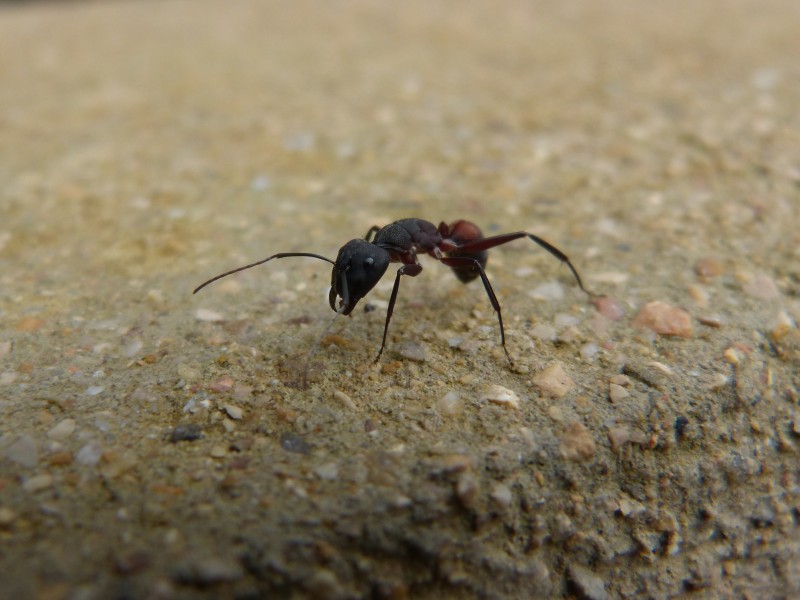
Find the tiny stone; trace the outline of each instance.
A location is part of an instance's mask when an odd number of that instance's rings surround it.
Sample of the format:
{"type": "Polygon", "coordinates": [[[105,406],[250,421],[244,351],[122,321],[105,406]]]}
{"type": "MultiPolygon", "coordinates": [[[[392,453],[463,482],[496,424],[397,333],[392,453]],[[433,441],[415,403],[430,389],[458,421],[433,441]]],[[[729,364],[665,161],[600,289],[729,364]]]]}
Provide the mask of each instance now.
{"type": "Polygon", "coordinates": [[[700,285],[693,283],[688,286],[688,291],[695,304],[701,307],[707,307],[709,303],[710,297],[709,293],[706,288],[700,285]]]}
{"type": "Polygon", "coordinates": [[[693,331],[690,314],[683,310],[660,301],[654,301],[645,305],[631,323],[635,327],[649,329],[661,335],[685,337],[692,337],[693,331]]]}
{"type": "Polygon", "coordinates": [[[765,300],[771,300],[777,298],[780,293],[772,279],[764,274],[758,274],[751,280],[744,284],[743,289],[749,295],[758,299],[765,300]]]}
{"type": "Polygon", "coordinates": [[[568,584],[568,588],[575,596],[581,600],[607,600],[608,596],[602,579],[593,572],[586,568],[576,564],[570,564],[567,570],[568,584]]]}
{"type": "Polygon", "coordinates": [[[724,351],[723,355],[726,361],[730,364],[735,365],[739,365],[742,359],[741,352],[737,349],[733,347],[729,347],[724,351]]]}
{"type": "Polygon", "coordinates": [[[352,410],[356,410],[357,406],[350,396],[339,390],[335,390],[332,395],[333,399],[337,401],[341,405],[346,408],[352,410]]]}
{"type": "Polygon", "coordinates": [[[219,322],[224,320],[223,315],[217,312],[207,309],[203,308],[199,308],[195,313],[195,318],[200,321],[207,322],[219,322]]]}
{"type": "Polygon", "coordinates": [[[292,432],[285,432],[280,437],[280,444],[283,449],[289,452],[308,454],[310,451],[310,445],[300,436],[292,432]]]}
{"type": "Polygon", "coordinates": [[[697,260],[694,265],[694,270],[697,276],[703,279],[709,279],[724,274],[724,266],[721,261],[714,258],[705,257],[697,260]]]}
{"type": "Polygon", "coordinates": [[[629,392],[625,388],[620,385],[613,383],[609,383],[609,397],[612,402],[617,402],[629,396],[629,392]]]}
{"type": "Polygon", "coordinates": [[[519,398],[515,392],[502,386],[496,385],[489,385],[479,400],[481,402],[488,401],[508,408],[519,409],[519,398]]]}
{"type": "Polygon", "coordinates": [[[614,427],[609,429],[608,436],[611,446],[612,451],[619,451],[630,439],[630,432],[628,428],[622,427],[614,427]]]}
{"type": "Polygon", "coordinates": [[[0,527],[6,527],[12,523],[17,517],[17,513],[10,509],[6,507],[0,507],[0,527]]]}
{"type": "Polygon", "coordinates": [[[314,469],[314,473],[322,480],[335,480],[338,476],[338,468],[335,462],[329,462],[318,466],[314,469]]]}
{"type": "Polygon", "coordinates": [[[12,348],[12,344],[11,340],[0,341],[0,359],[10,354],[12,348]]]}
{"type": "Polygon", "coordinates": [[[461,413],[463,409],[463,403],[458,393],[451,390],[440,399],[437,403],[437,408],[440,413],[447,416],[454,416],[461,413]]]}
{"type": "Polygon", "coordinates": [[[590,342],[585,344],[580,348],[579,352],[581,356],[584,360],[588,360],[594,357],[598,353],[599,349],[598,343],[590,342]]]}
{"type": "Polygon", "coordinates": [[[231,377],[227,376],[223,376],[209,386],[209,389],[216,392],[227,392],[233,389],[235,382],[231,377]]]}
{"type": "Polygon", "coordinates": [[[57,441],[63,441],[70,437],[74,432],[76,428],[76,420],[67,418],[63,420],[47,432],[47,437],[57,441]]]}
{"type": "Polygon", "coordinates": [[[547,341],[555,341],[557,338],[556,330],[553,326],[541,323],[536,325],[532,328],[530,333],[532,337],[542,340],[547,341]]]}
{"type": "Polygon", "coordinates": [[[228,455],[227,448],[221,445],[216,445],[211,448],[210,453],[209,453],[211,457],[216,458],[223,458],[228,455]]]}
{"type": "Polygon", "coordinates": [[[490,496],[495,506],[501,509],[505,509],[509,507],[513,500],[513,495],[511,489],[506,485],[498,483],[493,486],[490,496]]]}
{"type": "Polygon", "coordinates": [[[568,426],[561,440],[560,450],[563,457],[568,460],[577,461],[583,461],[593,458],[596,447],[590,431],[582,424],[577,421],[568,426]]]}
{"type": "Polygon", "coordinates": [[[396,350],[401,357],[413,361],[422,362],[426,360],[425,348],[420,343],[413,341],[409,341],[399,344],[396,348],[396,350]]]}
{"type": "Polygon", "coordinates": [[[53,477],[49,474],[37,475],[26,480],[22,486],[24,490],[30,493],[34,493],[51,487],[53,483],[53,477]]]}
{"type": "Polygon", "coordinates": [[[544,394],[555,399],[559,399],[565,396],[575,387],[574,383],[566,372],[562,364],[556,361],[547,367],[533,378],[533,385],[537,388],[544,394]]]}
{"type": "Polygon", "coordinates": [[[722,373],[715,373],[712,377],[709,383],[708,387],[712,390],[716,390],[720,389],[724,387],[728,384],[729,380],[728,376],[722,373]]]}
{"type": "Polygon", "coordinates": [[[105,388],[102,386],[89,386],[86,391],[87,395],[91,396],[95,396],[98,395],[103,392],[105,388]]]}
{"type": "Polygon", "coordinates": [[[626,375],[622,374],[618,374],[612,377],[611,377],[609,381],[620,386],[627,387],[631,386],[631,379],[626,375]]]}
{"type": "Polygon", "coordinates": [[[479,487],[478,483],[474,476],[469,472],[463,472],[458,478],[456,485],[456,495],[463,506],[468,507],[472,506],[477,498],[479,487]]]}
{"type": "Polygon", "coordinates": [[[25,467],[35,467],[38,463],[38,455],[37,444],[32,436],[25,434],[20,437],[5,449],[4,454],[6,458],[25,467]]]}
{"type": "Polygon", "coordinates": [[[203,437],[202,428],[199,424],[190,423],[192,424],[180,424],[175,427],[171,435],[170,440],[173,444],[182,441],[194,441],[203,437]]]}
{"type": "Polygon", "coordinates": [[[560,283],[554,281],[552,282],[548,282],[541,284],[529,293],[529,296],[535,299],[548,301],[561,300],[564,296],[564,290],[560,283]]]}
{"type": "Polygon", "coordinates": [[[185,563],[177,567],[174,575],[175,579],[183,583],[201,586],[208,586],[224,582],[229,582],[237,580],[243,576],[241,567],[231,559],[209,557],[185,563]]]}
{"type": "Polygon", "coordinates": [[[611,321],[617,321],[623,318],[625,314],[625,308],[617,299],[606,296],[593,297],[591,301],[599,313],[611,321]]]}
{"type": "Polygon", "coordinates": [[[76,456],[76,462],[82,465],[88,466],[92,466],[97,464],[102,456],[103,448],[98,442],[89,442],[79,450],[76,456]]]}
{"type": "Polygon", "coordinates": [[[243,417],[243,410],[239,407],[229,404],[225,404],[223,408],[229,417],[234,420],[241,420],[243,417]]]}

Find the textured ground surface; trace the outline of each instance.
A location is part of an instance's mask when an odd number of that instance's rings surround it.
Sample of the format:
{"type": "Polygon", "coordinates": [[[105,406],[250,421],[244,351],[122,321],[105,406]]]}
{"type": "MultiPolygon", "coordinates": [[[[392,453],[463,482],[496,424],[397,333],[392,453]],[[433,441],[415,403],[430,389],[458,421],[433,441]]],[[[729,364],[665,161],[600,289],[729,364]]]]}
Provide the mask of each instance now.
{"type": "Polygon", "coordinates": [[[0,9],[0,597],[41,599],[294,597],[349,598],[671,597],[694,592],[704,597],[782,598],[800,595],[800,229],[798,223],[800,168],[800,10],[796,1],[520,2],[253,2],[18,3],[0,9]],[[609,297],[592,304],[553,258],[525,239],[493,251],[488,272],[503,307],[514,370],[499,349],[497,323],[479,282],[463,287],[446,268],[426,259],[421,276],[403,280],[386,354],[375,366],[392,275],[369,298],[375,309],[335,321],[312,360],[309,390],[299,388],[306,359],[333,316],[326,303],[329,266],[310,259],[284,259],[221,282],[192,297],[191,289],[210,275],[279,251],[311,251],[333,257],[341,245],[375,225],[409,216],[437,221],[470,218],[490,233],[524,229],[546,237],[570,255],[590,288],[609,297]]]}

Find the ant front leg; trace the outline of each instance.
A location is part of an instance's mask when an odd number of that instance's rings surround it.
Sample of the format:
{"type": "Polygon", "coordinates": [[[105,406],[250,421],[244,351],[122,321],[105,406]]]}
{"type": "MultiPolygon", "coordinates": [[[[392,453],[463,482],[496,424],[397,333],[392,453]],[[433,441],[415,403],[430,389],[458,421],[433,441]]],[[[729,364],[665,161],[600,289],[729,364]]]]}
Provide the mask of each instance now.
{"type": "Polygon", "coordinates": [[[415,278],[422,270],[421,264],[403,264],[398,270],[388,306],[385,322],[382,343],[378,354],[374,362],[376,363],[379,361],[386,344],[388,329],[399,288],[401,275],[407,275],[415,278]]]}
{"type": "Polygon", "coordinates": [[[505,336],[500,304],[495,294],[487,276],[479,260],[467,257],[444,257],[439,259],[444,264],[453,268],[457,268],[472,267],[477,271],[482,281],[491,304],[497,315],[500,331],[502,348],[511,366],[515,364],[508,352],[505,341],[505,336]]]}

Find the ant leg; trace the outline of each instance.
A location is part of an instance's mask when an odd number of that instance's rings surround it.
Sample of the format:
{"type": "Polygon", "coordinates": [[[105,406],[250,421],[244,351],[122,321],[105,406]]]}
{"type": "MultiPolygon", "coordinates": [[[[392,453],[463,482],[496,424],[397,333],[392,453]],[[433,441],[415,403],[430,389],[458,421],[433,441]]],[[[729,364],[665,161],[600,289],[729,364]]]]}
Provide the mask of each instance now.
{"type": "Polygon", "coordinates": [[[368,231],[364,237],[365,241],[370,242],[374,239],[374,234],[380,231],[381,227],[377,226],[378,225],[373,225],[368,231]]]}
{"type": "Polygon", "coordinates": [[[527,237],[537,244],[563,263],[566,264],[574,276],[581,290],[591,297],[596,296],[585,288],[577,271],[567,256],[562,251],[543,239],[531,233],[521,231],[519,232],[503,234],[459,245],[455,248],[460,252],[477,253],[509,242],[520,238],[527,237]]]}
{"type": "Polygon", "coordinates": [[[500,304],[499,303],[487,276],[482,266],[478,260],[467,257],[445,257],[440,259],[443,264],[452,267],[474,266],[478,271],[491,304],[497,315],[500,331],[502,348],[510,364],[513,366],[514,362],[508,353],[505,341],[505,336],[500,304]]]}
{"type": "Polygon", "coordinates": [[[414,277],[418,275],[422,270],[422,266],[418,264],[405,264],[398,269],[387,311],[382,342],[379,352],[374,362],[376,363],[379,361],[385,347],[389,324],[392,316],[395,303],[399,288],[400,279],[402,275],[406,275],[414,277]]]}

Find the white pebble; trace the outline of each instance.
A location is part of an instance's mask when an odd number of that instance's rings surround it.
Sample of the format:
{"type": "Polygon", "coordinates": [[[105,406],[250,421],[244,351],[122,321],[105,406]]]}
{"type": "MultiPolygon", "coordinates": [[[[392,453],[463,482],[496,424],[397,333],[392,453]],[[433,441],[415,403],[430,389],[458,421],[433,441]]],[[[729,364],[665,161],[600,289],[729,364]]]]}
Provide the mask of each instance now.
{"type": "Polygon", "coordinates": [[[243,410],[239,407],[229,404],[225,404],[223,408],[230,418],[236,420],[241,420],[243,417],[243,410]]]}
{"type": "Polygon", "coordinates": [[[102,386],[89,386],[86,391],[86,394],[90,396],[94,396],[98,395],[103,392],[105,388],[102,386]]]}
{"type": "Polygon", "coordinates": [[[23,485],[24,490],[30,493],[34,493],[50,487],[53,483],[53,477],[49,474],[42,474],[30,478],[25,481],[23,485]]]}
{"type": "Polygon", "coordinates": [[[593,342],[589,342],[581,346],[579,353],[584,360],[588,360],[594,357],[598,353],[599,349],[599,345],[593,342]]]}
{"type": "Polygon", "coordinates": [[[103,450],[102,446],[97,442],[90,442],[83,446],[78,452],[76,456],[76,463],[87,466],[92,466],[97,464],[102,456],[103,450]]]}
{"type": "Polygon", "coordinates": [[[460,413],[463,408],[463,404],[459,395],[457,392],[451,390],[444,395],[437,403],[437,408],[440,413],[447,416],[454,416],[460,413]]]}
{"type": "Polygon", "coordinates": [[[195,313],[195,319],[206,322],[216,322],[223,321],[224,319],[223,315],[215,311],[208,309],[203,308],[199,308],[195,313]]]}
{"type": "Polygon", "coordinates": [[[519,409],[520,405],[519,398],[515,392],[509,389],[499,385],[489,385],[484,393],[480,398],[480,402],[488,401],[508,408],[519,409]]]}
{"type": "Polygon", "coordinates": [[[76,420],[67,418],[61,421],[47,432],[47,437],[57,441],[63,441],[70,437],[74,432],[76,428],[76,420]]]}
{"type": "Polygon", "coordinates": [[[560,283],[555,281],[551,282],[542,283],[529,293],[529,294],[533,299],[550,301],[563,299],[564,295],[564,290],[560,283]]]}

